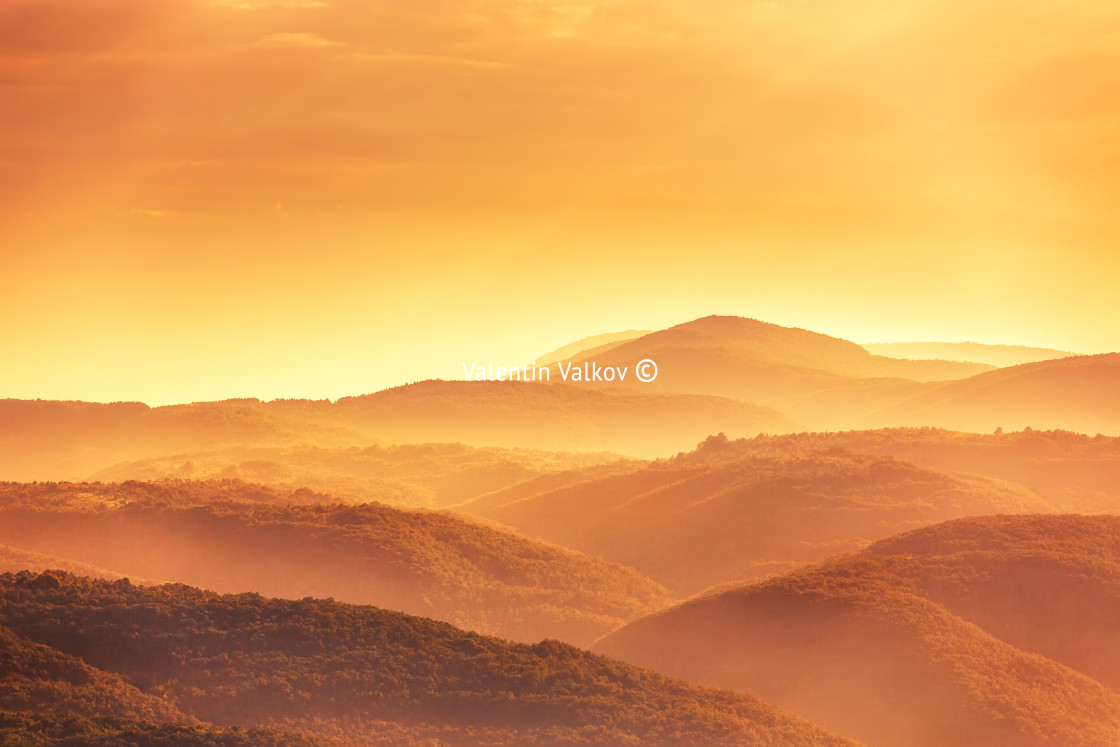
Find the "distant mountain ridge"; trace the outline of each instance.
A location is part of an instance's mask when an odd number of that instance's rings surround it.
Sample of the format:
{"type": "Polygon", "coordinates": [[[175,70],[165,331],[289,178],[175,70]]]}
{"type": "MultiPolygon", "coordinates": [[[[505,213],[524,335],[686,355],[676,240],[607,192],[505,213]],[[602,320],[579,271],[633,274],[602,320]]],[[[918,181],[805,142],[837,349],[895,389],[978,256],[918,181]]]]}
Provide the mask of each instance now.
{"type": "Polygon", "coordinates": [[[399,442],[461,441],[475,445],[527,447],[548,450],[603,451],[647,457],[676,452],[721,429],[711,430],[721,422],[738,434],[789,432],[799,429],[793,421],[772,408],[718,396],[621,389],[601,389],[579,384],[506,382],[429,381],[357,397],[339,399],[336,405],[344,422],[368,423],[387,438],[399,442]]]}
{"type": "Polygon", "coordinates": [[[813,430],[926,425],[983,432],[996,429],[1051,428],[1120,435],[1120,354],[1064,357],[998,369],[988,365],[947,360],[912,360],[875,355],[855,343],[813,332],[736,317],[705,317],[573,359],[576,363],[592,358],[601,365],[632,365],[645,357],[656,361],[660,370],[656,381],[646,385],[628,381],[626,386],[644,386],[650,390],[723,396],[773,407],[813,430]]]}
{"type": "Polygon", "coordinates": [[[637,456],[657,456],[686,448],[716,431],[745,435],[797,431],[797,424],[769,407],[712,396],[619,390],[607,391],[584,386],[495,381],[479,382],[432,380],[332,402],[303,400],[237,400],[151,408],[140,403],[98,403],[0,400],[0,478],[12,480],[83,479],[114,464],[227,445],[347,447],[389,443],[459,442],[478,447],[530,448],[548,451],[612,452],[637,456]]]}
{"type": "MultiPolygon", "coordinates": [[[[915,382],[963,378],[992,368],[979,364],[944,361],[913,361],[875,356],[855,343],[802,329],[786,327],[746,318],[709,316],[645,335],[595,355],[596,362],[619,365],[650,358],[659,364],[659,376],[652,386],[659,390],[717,395],[781,408],[818,391],[851,385],[861,379],[908,379],[915,382]]],[[[576,362],[589,359],[586,354],[573,357],[576,362]]]]}
{"type": "Polygon", "coordinates": [[[895,342],[893,343],[862,343],[861,346],[874,354],[898,358],[951,360],[978,363],[999,367],[1003,367],[1081,355],[1074,352],[1045,348],[1010,345],[998,345],[969,342],[895,342]]]}
{"type": "Polygon", "coordinates": [[[397,443],[459,442],[474,447],[528,448],[546,451],[607,452],[650,459],[682,451],[716,432],[734,436],[905,426],[933,426],[978,432],[1027,427],[1120,435],[1120,354],[1072,357],[1003,368],[941,360],[907,360],[874,355],[855,343],[814,332],[735,317],[710,316],[630,339],[618,339],[577,355],[567,362],[632,367],[644,357],[657,362],[659,373],[653,382],[588,383],[481,381],[426,381],[335,401],[243,399],[154,408],[138,403],[97,403],[0,400],[0,479],[29,480],[83,479],[118,464],[231,447],[340,449],[397,443]]]}
{"type": "Polygon", "coordinates": [[[1019,430],[1026,428],[1072,430],[1089,434],[1120,435],[1120,352],[1089,356],[1080,356],[1020,365],[996,370],[935,387],[921,394],[867,415],[862,421],[864,427],[902,426],[931,426],[963,431],[990,432],[996,428],[1019,430]]]}
{"type": "Polygon", "coordinates": [[[533,362],[538,365],[545,365],[564,360],[593,351],[603,351],[633,339],[649,334],[651,330],[631,330],[617,333],[605,333],[591,336],[566,345],[541,356],[533,362]]]}

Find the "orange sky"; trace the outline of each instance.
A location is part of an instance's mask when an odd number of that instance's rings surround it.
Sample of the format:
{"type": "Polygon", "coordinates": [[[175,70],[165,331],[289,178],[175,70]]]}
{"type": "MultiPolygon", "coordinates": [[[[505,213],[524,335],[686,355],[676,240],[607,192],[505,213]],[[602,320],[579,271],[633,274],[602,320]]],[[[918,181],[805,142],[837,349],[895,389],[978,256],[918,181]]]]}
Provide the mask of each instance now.
{"type": "Polygon", "coordinates": [[[1115,289],[1120,272],[1120,6],[1112,0],[994,2],[871,0],[577,2],[540,0],[214,0],[0,0],[0,351],[0,396],[169,402],[237,396],[338,397],[432,376],[455,377],[462,359],[523,362],[571,340],[604,331],[660,327],[711,313],[741,314],[860,340],[968,340],[1030,344],[1089,352],[1120,350],[1115,289]]]}

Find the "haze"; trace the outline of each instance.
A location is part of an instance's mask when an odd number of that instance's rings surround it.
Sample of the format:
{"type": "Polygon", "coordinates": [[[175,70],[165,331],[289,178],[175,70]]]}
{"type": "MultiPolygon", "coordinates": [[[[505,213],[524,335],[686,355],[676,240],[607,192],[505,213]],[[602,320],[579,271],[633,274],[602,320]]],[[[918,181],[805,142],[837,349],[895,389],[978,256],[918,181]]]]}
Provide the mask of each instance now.
{"type": "Polygon", "coordinates": [[[713,312],[755,317],[862,341],[983,341],[1100,353],[1118,349],[1113,280],[1120,273],[1114,200],[1118,173],[1118,6],[1104,1],[999,3],[862,0],[835,2],[439,2],[113,0],[4,0],[0,10],[0,264],[3,274],[0,387],[5,396],[168,403],[238,396],[338,397],[434,376],[455,377],[460,360],[525,360],[579,338],[627,329],[656,329],[713,312]]]}

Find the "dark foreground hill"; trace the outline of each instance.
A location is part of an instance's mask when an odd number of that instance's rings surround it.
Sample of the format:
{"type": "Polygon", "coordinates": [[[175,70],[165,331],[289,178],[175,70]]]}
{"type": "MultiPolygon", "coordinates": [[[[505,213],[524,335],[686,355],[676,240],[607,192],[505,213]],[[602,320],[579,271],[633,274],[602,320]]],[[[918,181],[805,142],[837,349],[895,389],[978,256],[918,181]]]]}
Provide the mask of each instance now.
{"type": "MultiPolygon", "coordinates": [[[[279,732],[260,728],[218,727],[208,724],[185,724],[145,721],[104,716],[89,718],[69,713],[16,712],[0,710],[0,744],[24,747],[331,747],[346,747],[354,743],[296,732],[279,732]]],[[[409,744],[402,739],[383,739],[376,737],[380,744],[409,744]]],[[[371,735],[369,744],[376,743],[371,735]]]]}
{"type": "Polygon", "coordinates": [[[1018,747],[1049,745],[1115,745],[1120,743],[1120,696],[1090,675],[1116,683],[1118,588],[1116,553],[1120,519],[1107,517],[1028,516],[964,519],[928,528],[875,544],[868,550],[763,582],[695,600],[628,625],[595,645],[598,651],[698,682],[748,690],[848,736],[884,746],[987,745],[1018,747]]]}
{"type": "Polygon", "coordinates": [[[77,657],[21,637],[0,625],[0,711],[64,712],[88,717],[107,716],[140,720],[186,723],[192,721],[171,703],[159,697],[142,692],[119,676],[93,668],[77,657]]]}
{"type": "MultiPolygon", "coordinates": [[[[76,577],[61,573],[0,575],[0,623],[18,636],[115,675],[193,717],[220,726],[280,727],[348,738],[360,744],[575,744],[842,745],[851,743],[747,696],[693,686],[552,641],[525,646],[464,632],[449,625],[407,615],[321,600],[281,601],[250,594],[223,596],[180,585],[148,587],[76,577]]],[[[2,725],[30,717],[7,715],[2,725]]]]}
{"type": "MultiPolygon", "coordinates": [[[[401,510],[378,504],[342,505],[305,489],[286,494],[275,489],[232,481],[204,482],[174,481],[162,483],[0,483],[0,543],[110,571],[92,573],[177,581],[228,592],[251,590],[285,598],[330,597],[439,618],[471,629],[527,641],[549,636],[584,645],[630,620],[660,608],[670,600],[665,589],[634,570],[442,512],[401,510]]],[[[44,561],[30,557],[26,567],[42,568],[44,561]]]]}

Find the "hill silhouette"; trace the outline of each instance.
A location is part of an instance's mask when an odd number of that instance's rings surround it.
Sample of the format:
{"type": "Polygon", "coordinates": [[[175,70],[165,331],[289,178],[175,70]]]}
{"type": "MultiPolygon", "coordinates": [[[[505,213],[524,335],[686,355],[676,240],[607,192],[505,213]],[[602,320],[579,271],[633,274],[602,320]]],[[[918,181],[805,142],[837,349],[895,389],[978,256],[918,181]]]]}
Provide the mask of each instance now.
{"type": "Polygon", "coordinates": [[[632,566],[680,594],[692,594],[714,585],[751,579],[780,572],[913,528],[967,515],[1050,511],[1049,506],[1036,495],[1020,487],[980,477],[936,472],[888,457],[864,455],[840,449],[795,455],[749,455],[724,437],[712,437],[694,451],[634,469],[583,480],[568,479],[555,486],[546,481],[533,482],[480,497],[458,509],[512,526],[522,533],[632,566]]]}
{"type": "Polygon", "coordinates": [[[1120,739],[1120,696],[1084,672],[1015,646],[1011,640],[1075,660],[1078,645],[1087,658],[1098,652],[1109,657],[1096,667],[1103,672],[1115,661],[1115,564],[1098,562],[1115,551],[1116,520],[1103,518],[1015,516],[962,519],[881,542],[864,551],[760,583],[693,600],[631,624],[599,641],[594,650],[698,682],[748,690],[850,737],[881,745],[1113,745],[1120,739]],[[1090,620],[1073,644],[1059,640],[1087,616],[1090,620]],[[1056,608],[1033,617],[1051,598],[1056,608]],[[1065,583],[1075,583],[1066,593],[1052,594],[1065,583]],[[1056,549],[1049,544],[1051,535],[1059,536],[1056,549]]]}
{"type": "Polygon", "coordinates": [[[531,540],[450,514],[399,510],[378,504],[341,505],[305,489],[286,495],[269,488],[230,481],[207,483],[177,481],[169,483],[77,484],[0,484],[0,542],[133,576],[189,583],[221,591],[256,591],[282,597],[326,596],[441,618],[472,629],[526,641],[552,637],[585,644],[629,620],[660,608],[669,600],[665,589],[632,569],[531,540]]]}
{"type": "Polygon", "coordinates": [[[420,744],[418,737],[455,744],[730,744],[841,745],[850,743],[747,696],[697,687],[548,640],[533,645],[516,644],[461,631],[452,626],[402,614],[322,600],[282,601],[249,594],[223,596],[180,585],[141,587],[58,574],[21,574],[0,576],[3,623],[21,636],[118,675],[196,717],[214,724],[296,729],[377,744],[377,734],[395,726],[399,731],[398,744],[420,744]]]}
{"type": "Polygon", "coordinates": [[[1019,430],[1029,427],[1037,429],[1064,429],[1090,434],[1120,435],[1120,353],[1074,357],[1021,365],[980,374],[961,381],[947,383],[867,416],[863,421],[867,426],[931,426],[963,431],[990,432],[997,428],[1019,430]]]}
{"type": "Polygon", "coordinates": [[[897,358],[948,360],[978,363],[999,367],[1004,367],[1074,356],[1078,353],[1053,349],[1010,345],[996,345],[971,342],[952,343],[944,342],[898,342],[896,343],[872,343],[860,345],[873,354],[897,358]]]}
{"type": "MultiPolygon", "coordinates": [[[[658,362],[659,375],[653,384],[626,383],[644,390],[715,395],[771,406],[816,430],[833,430],[855,427],[932,426],[983,432],[996,429],[1059,428],[1088,433],[1120,434],[1120,355],[1070,356],[1059,351],[979,346],[993,356],[1020,363],[1006,369],[959,360],[913,360],[876,355],[860,345],[822,334],[736,317],[706,317],[601,349],[573,355],[577,364],[590,359],[604,365],[630,365],[646,357],[658,362]],[[1024,356],[1037,362],[1022,363],[1024,356]]],[[[966,346],[936,350],[940,353],[973,349],[966,346]]],[[[922,349],[897,349],[912,354],[922,349]]]]}
{"type": "Polygon", "coordinates": [[[723,396],[785,409],[816,393],[866,384],[865,379],[879,379],[882,386],[908,384],[907,393],[921,391],[916,382],[960,379],[992,368],[984,365],[949,361],[914,361],[876,356],[852,342],[801,329],[784,327],[752,319],[711,316],[657,331],[604,350],[573,356],[575,362],[592,359],[604,365],[633,365],[646,357],[658,363],[659,375],[652,384],[632,384],[657,390],[723,396]]]}

